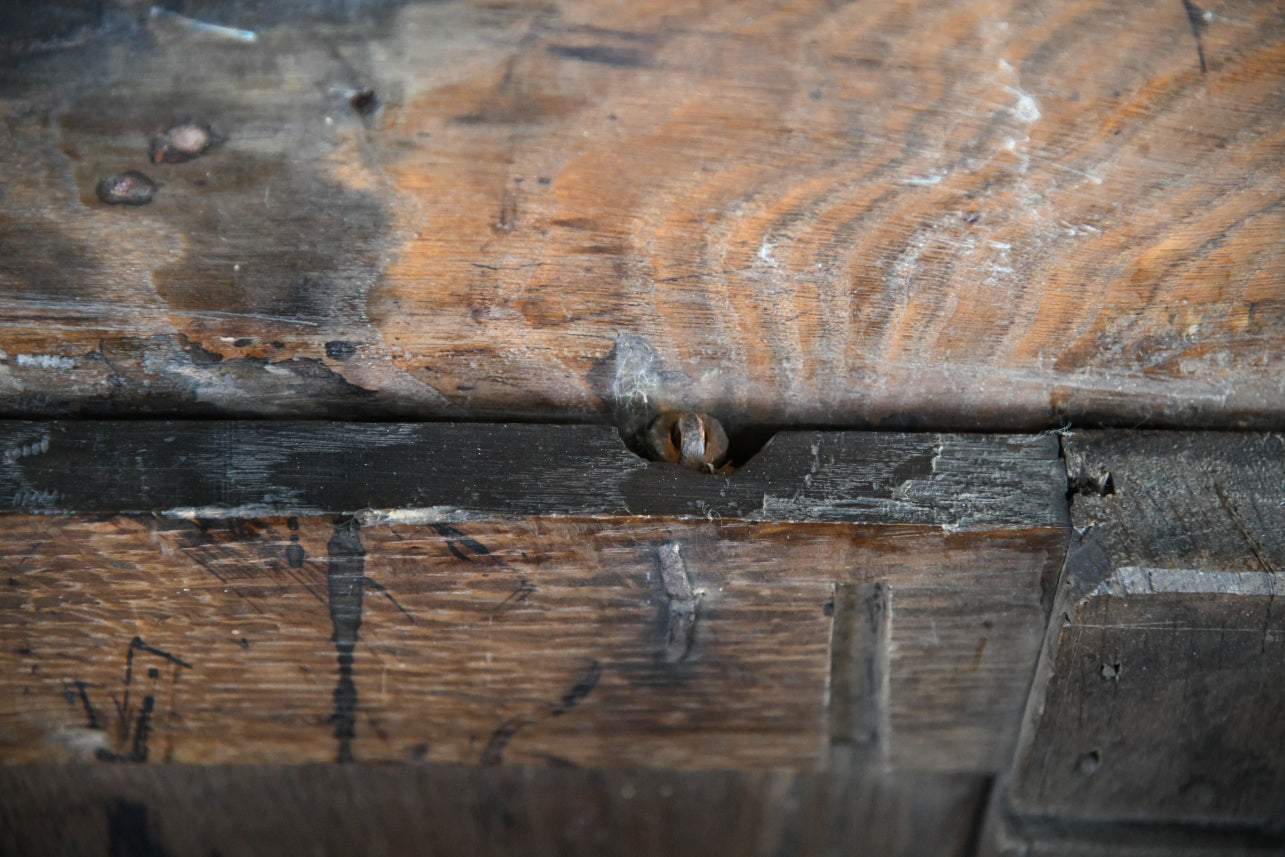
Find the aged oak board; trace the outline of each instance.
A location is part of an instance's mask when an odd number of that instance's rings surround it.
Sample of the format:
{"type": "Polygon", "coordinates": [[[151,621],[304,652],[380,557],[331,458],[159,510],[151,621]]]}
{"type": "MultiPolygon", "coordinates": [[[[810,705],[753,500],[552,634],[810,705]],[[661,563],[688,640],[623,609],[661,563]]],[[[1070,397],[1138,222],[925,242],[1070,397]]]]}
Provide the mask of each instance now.
{"type": "Polygon", "coordinates": [[[1005,818],[996,827],[997,853],[1042,855],[1216,853],[1285,853],[1285,623],[1278,597],[1285,592],[1285,435],[1271,434],[1075,432],[1064,440],[1074,532],[1011,779],[994,807],[1005,818]]]}
{"type": "Polygon", "coordinates": [[[1285,854],[1285,649],[1277,597],[1285,556],[1285,276],[1285,6],[1271,0],[887,0],[310,2],[57,0],[0,5],[0,417],[0,515],[0,854],[448,853],[1142,855],[1285,854]],[[712,413],[731,434],[735,472],[712,475],[641,460],[645,428],[658,412],[712,413]],[[939,434],[1067,427],[1237,429],[1238,433],[939,434]]]}
{"type": "Polygon", "coordinates": [[[1006,765],[1035,663],[1066,538],[1065,480],[1056,437],[784,432],[740,471],[716,477],[637,458],[608,427],[179,422],[0,424],[5,534],[2,543],[6,686],[0,696],[0,755],[12,762],[69,757],[196,762],[289,762],[364,759],[666,768],[824,768],[834,746],[859,747],[877,769],[994,774],[1006,765]],[[885,616],[873,637],[859,599],[874,592],[885,616]]]}
{"type": "Polygon", "coordinates": [[[1285,7],[1268,0],[1012,2],[1001,0],[736,2],[452,2],[321,5],[188,2],[181,15],[134,5],[68,3],[0,41],[0,410],[12,416],[114,414],[550,419],[631,422],[661,406],[709,410],[729,424],[1013,429],[1092,424],[1276,428],[1285,412],[1285,7]],[[153,138],[181,121],[207,124],[217,143],[186,163],[155,163],[153,138]],[[105,177],[138,170],[160,185],[148,205],[106,205],[94,191],[105,177]]]}

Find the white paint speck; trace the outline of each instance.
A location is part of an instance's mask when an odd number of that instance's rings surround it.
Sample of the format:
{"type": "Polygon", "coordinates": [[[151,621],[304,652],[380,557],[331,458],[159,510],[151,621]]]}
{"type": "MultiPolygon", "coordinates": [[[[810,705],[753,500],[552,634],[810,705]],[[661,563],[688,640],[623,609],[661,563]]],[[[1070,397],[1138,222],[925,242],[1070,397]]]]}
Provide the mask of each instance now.
{"type": "Polygon", "coordinates": [[[948,170],[942,169],[933,172],[926,176],[921,176],[911,177],[900,180],[901,184],[916,186],[928,186],[940,183],[944,177],[948,174],[948,170]]]}
{"type": "Polygon", "coordinates": [[[1019,96],[1013,110],[1015,116],[1022,121],[1030,123],[1039,119],[1041,114],[1035,101],[1029,94],[1019,92],[1019,96]]]}
{"type": "Polygon", "coordinates": [[[76,360],[59,355],[43,354],[16,354],[15,359],[17,366],[51,369],[71,369],[76,367],[76,360]]]}

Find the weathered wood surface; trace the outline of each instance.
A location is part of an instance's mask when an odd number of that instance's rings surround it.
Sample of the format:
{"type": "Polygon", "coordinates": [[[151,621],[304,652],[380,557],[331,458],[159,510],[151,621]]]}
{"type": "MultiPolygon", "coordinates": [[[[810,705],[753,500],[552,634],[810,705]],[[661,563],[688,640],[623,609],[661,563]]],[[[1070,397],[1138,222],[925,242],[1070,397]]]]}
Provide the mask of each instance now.
{"type": "Polygon", "coordinates": [[[46,422],[0,421],[0,512],[169,512],[179,517],[389,511],[406,518],[419,511],[433,519],[453,515],[650,515],[770,521],[804,521],[942,527],[957,531],[1012,527],[1060,527],[1066,524],[1065,481],[1056,437],[844,432],[784,432],[774,436],[754,459],[736,473],[711,475],[641,458],[627,449],[614,429],[602,426],[450,424],[365,424],[310,422],[46,422]]]}
{"type": "Polygon", "coordinates": [[[66,766],[0,766],[0,855],[110,854],[119,857],[189,857],[301,854],[329,857],[439,854],[538,857],[546,855],[595,855],[697,857],[720,854],[772,857],[846,854],[903,857],[968,857],[987,792],[987,779],[976,775],[878,775],[717,772],[595,771],[441,766],[66,766]]]}
{"type": "Polygon", "coordinates": [[[1033,853],[1174,853],[1182,845],[1204,855],[1252,849],[1285,852],[1285,617],[1275,599],[1285,590],[1285,501],[1285,439],[1278,434],[1249,435],[1075,432],[1065,440],[1068,472],[1075,487],[1071,514],[1076,531],[1024,737],[1007,794],[1012,854],[1042,841],[1033,853]]]}
{"type": "Polygon", "coordinates": [[[1273,433],[1074,432],[1064,445],[1067,470],[1075,492],[1070,510],[1075,528],[1093,527],[1116,567],[1205,568],[1218,571],[1285,572],[1285,507],[1281,506],[1285,479],[1285,434],[1273,433]]]}
{"type": "Polygon", "coordinates": [[[950,535],[917,529],[558,518],[360,526],[356,519],[163,520],[152,517],[9,516],[0,545],[0,760],[101,759],[219,763],[378,760],[670,768],[818,768],[827,765],[831,746],[852,743],[834,724],[831,708],[874,711],[868,758],[875,769],[997,773],[1007,762],[1043,636],[1050,573],[1061,559],[1064,533],[1051,529],[950,535]],[[862,623],[834,593],[836,584],[881,584],[896,621],[845,675],[832,669],[832,623],[862,623]],[[880,665],[883,678],[873,687],[850,679],[880,665]]]}
{"type": "Polygon", "coordinates": [[[835,746],[863,743],[873,768],[994,773],[1006,764],[1036,659],[1067,532],[1064,473],[1055,437],[785,432],[735,474],[711,475],[638,459],[609,427],[164,422],[3,423],[1,570],[7,573],[0,618],[0,756],[9,761],[81,756],[207,762],[378,759],[685,768],[821,767],[835,746]],[[848,592],[874,587],[894,622],[863,644],[866,621],[848,592]],[[862,735],[842,725],[843,711],[867,712],[862,735]],[[835,634],[857,647],[836,662],[835,634]]]}
{"type": "Polygon", "coordinates": [[[1285,159],[1285,8],[1270,0],[1015,3],[998,0],[701,3],[696,2],[372,3],[377,14],[316,18],[314,4],[188,3],[190,17],[254,30],[253,42],[147,14],[141,4],[76,4],[59,26],[35,24],[0,42],[10,59],[0,69],[0,409],[11,415],[125,413],[618,419],[663,405],[708,410],[729,423],[1021,428],[1076,423],[1276,427],[1285,419],[1285,159]],[[148,140],[177,121],[209,122],[220,142],[188,163],[151,163],[148,140]],[[134,169],[161,183],[149,206],[106,206],[93,191],[104,176],[134,169]],[[36,52],[41,34],[75,49],[36,52]]]}

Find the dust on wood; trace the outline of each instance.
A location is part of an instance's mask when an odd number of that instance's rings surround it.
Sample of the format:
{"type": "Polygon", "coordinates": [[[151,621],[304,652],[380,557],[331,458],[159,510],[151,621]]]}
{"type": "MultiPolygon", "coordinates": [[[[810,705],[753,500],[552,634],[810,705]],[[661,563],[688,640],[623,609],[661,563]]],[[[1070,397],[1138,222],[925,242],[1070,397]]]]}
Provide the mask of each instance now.
{"type": "Polygon", "coordinates": [[[11,414],[123,413],[607,419],[632,404],[711,412],[729,427],[777,424],[1018,428],[1089,422],[1230,428],[1278,425],[1285,414],[1281,153],[1284,15],[1279,4],[1240,1],[1207,10],[1173,0],[1125,4],[878,0],[859,4],[695,5],[665,0],[616,5],[560,2],[379,4],[381,14],[319,21],[310,3],[268,14],[239,4],[202,4],[221,26],[254,29],[252,42],[193,27],[162,33],[147,16],[100,27],[83,8],[46,33],[75,47],[14,57],[0,72],[5,97],[0,277],[0,409],[11,414]],[[180,122],[208,126],[223,142],[188,163],[152,163],[148,142],[180,122]],[[92,193],[97,181],[136,168],[161,185],[149,206],[105,207],[92,193]]]}
{"type": "Polygon", "coordinates": [[[1284,444],[1280,435],[1159,432],[1071,432],[1064,438],[1075,532],[1004,806],[1010,815],[1001,825],[1015,854],[1033,845],[1040,854],[1088,853],[1094,847],[1208,854],[1276,851],[1285,846],[1280,823],[1285,814],[1285,700],[1280,679],[1285,661],[1285,615],[1275,600],[1285,589],[1284,444]]]}

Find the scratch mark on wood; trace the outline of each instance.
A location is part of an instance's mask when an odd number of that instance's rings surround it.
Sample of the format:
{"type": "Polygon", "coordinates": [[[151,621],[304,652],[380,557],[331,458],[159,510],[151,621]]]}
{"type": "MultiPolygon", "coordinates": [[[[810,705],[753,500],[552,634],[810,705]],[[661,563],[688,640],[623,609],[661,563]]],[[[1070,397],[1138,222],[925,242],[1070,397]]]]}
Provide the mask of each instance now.
{"type": "Polygon", "coordinates": [[[829,695],[829,726],[831,747],[848,747],[856,756],[876,760],[886,753],[887,737],[890,733],[888,704],[889,590],[886,583],[837,584],[833,595],[829,695]]]}
{"type": "Polygon", "coordinates": [[[1263,571],[1269,573],[1274,573],[1276,570],[1264,554],[1261,547],[1251,534],[1233,503],[1232,503],[1219,483],[1215,481],[1213,485],[1213,489],[1221,504],[1233,522],[1237,531],[1243,539],[1263,571]]]}
{"type": "Polygon", "coordinates": [[[602,671],[599,661],[595,660],[582,678],[569,690],[563,696],[560,702],[552,711],[551,716],[559,716],[570,710],[583,701],[596,686],[601,676],[602,671]]]}
{"type": "Polygon", "coordinates": [[[569,46],[550,44],[545,49],[551,54],[559,58],[625,68],[644,68],[648,63],[647,55],[638,49],[607,45],[569,46]]]}
{"type": "Polygon", "coordinates": [[[328,572],[329,610],[333,628],[333,639],[338,655],[339,677],[333,693],[334,704],[331,717],[338,746],[336,762],[353,762],[352,743],[355,737],[356,711],[358,697],[353,677],[354,652],[358,641],[362,615],[362,600],[365,587],[364,562],[365,553],[360,536],[360,525],[352,516],[335,516],[332,536],[328,543],[328,572]]]}
{"type": "Polygon", "coordinates": [[[1181,0],[1196,44],[1199,60],[1200,69],[1202,74],[1207,73],[1207,66],[1203,43],[1203,32],[1208,24],[1205,13],[1190,0],[1181,0]]]}
{"type": "MultiPolygon", "coordinates": [[[[484,766],[493,766],[501,764],[504,752],[514,737],[521,729],[539,722],[542,717],[523,716],[506,719],[491,734],[478,762],[484,766]]],[[[583,702],[597,685],[601,677],[602,669],[600,661],[594,660],[584,675],[567,691],[563,694],[559,702],[550,709],[545,717],[555,717],[566,713],[583,702]]]]}
{"type": "Polygon", "coordinates": [[[679,663],[687,658],[694,644],[699,600],[698,593],[692,588],[685,562],[681,554],[680,546],[676,543],[669,543],[659,548],[658,557],[662,582],[669,600],[666,642],[662,654],[663,660],[668,663],[679,663]]]}
{"type": "Polygon", "coordinates": [[[539,589],[534,583],[524,578],[520,578],[518,587],[504,599],[491,615],[495,616],[519,604],[525,604],[530,596],[539,589]]]}

